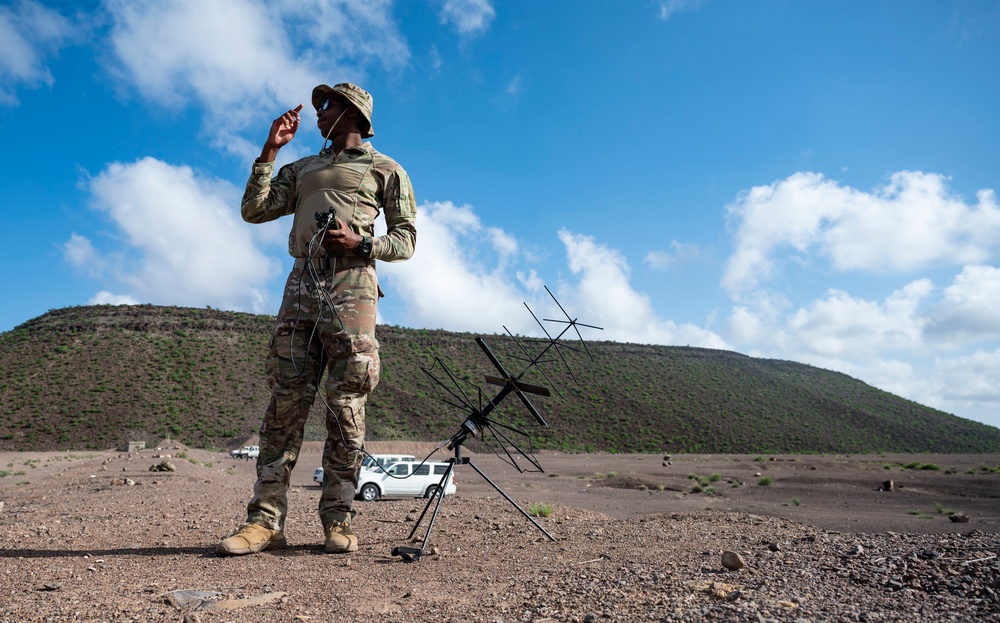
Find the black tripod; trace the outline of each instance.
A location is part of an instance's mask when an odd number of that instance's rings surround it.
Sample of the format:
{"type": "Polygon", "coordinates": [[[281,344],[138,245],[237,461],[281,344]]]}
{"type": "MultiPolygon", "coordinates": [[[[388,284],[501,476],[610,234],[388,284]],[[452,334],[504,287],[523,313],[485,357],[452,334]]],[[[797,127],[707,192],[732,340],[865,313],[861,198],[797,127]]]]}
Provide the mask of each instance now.
{"type": "Polygon", "coordinates": [[[461,446],[470,435],[477,436],[489,423],[484,414],[476,413],[463,423],[462,429],[451,438],[448,448],[454,450],[454,456],[447,461],[449,465],[432,496],[428,500],[416,523],[407,538],[408,540],[413,538],[432,503],[436,504],[427,528],[419,548],[409,547],[394,547],[391,551],[391,556],[400,556],[406,563],[420,560],[424,554],[437,516],[445,495],[445,488],[457,464],[469,465],[487,482],[539,530],[552,541],[556,540],[480,469],[467,457],[461,457],[461,446]]]}

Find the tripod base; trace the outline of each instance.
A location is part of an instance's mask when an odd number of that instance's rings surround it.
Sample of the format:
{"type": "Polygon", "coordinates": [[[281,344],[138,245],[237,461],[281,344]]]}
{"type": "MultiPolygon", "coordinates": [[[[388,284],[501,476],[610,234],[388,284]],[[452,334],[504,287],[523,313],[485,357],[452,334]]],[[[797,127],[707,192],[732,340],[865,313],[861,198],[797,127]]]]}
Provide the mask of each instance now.
{"type": "Polygon", "coordinates": [[[469,465],[527,519],[552,542],[557,540],[539,524],[467,457],[461,457],[460,445],[455,445],[455,457],[448,460],[449,466],[442,478],[433,496],[429,499],[416,523],[407,538],[412,539],[432,503],[434,503],[434,510],[419,548],[409,547],[396,547],[391,550],[391,556],[400,556],[404,562],[410,562],[419,561],[423,556],[440,507],[444,499],[445,486],[454,471],[455,464],[465,464],[469,465]]]}

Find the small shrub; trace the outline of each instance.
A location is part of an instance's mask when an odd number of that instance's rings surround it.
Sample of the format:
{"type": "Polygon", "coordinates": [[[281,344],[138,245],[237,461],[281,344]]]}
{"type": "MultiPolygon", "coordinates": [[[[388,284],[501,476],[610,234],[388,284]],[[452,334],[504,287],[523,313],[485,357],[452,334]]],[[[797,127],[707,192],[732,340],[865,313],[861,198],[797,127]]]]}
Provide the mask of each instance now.
{"type": "Polygon", "coordinates": [[[919,469],[924,470],[940,470],[940,467],[937,465],[932,463],[929,463],[921,465],[919,469]]]}
{"type": "Polygon", "coordinates": [[[796,506],[800,506],[801,504],[801,500],[798,498],[792,498],[792,504],[794,504],[796,506]]]}
{"type": "Polygon", "coordinates": [[[946,508],[945,506],[938,502],[934,502],[933,504],[936,510],[940,514],[947,514],[949,515],[954,513],[955,511],[951,509],[946,508]]]}
{"type": "Polygon", "coordinates": [[[758,485],[761,486],[769,486],[772,484],[773,480],[769,477],[763,477],[758,480],[758,485]]]}
{"type": "Polygon", "coordinates": [[[547,504],[541,503],[537,503],[530,506],[530,514],[537,517],[546,517],[550,516],[553,510],[551,506],[547,504]]]}
{"type": "Polygon", "coordinates": [[[721,475],[717,473],[712,473],[708,478],[709,482],[717,482],[722,479],[721,475]]]}
{"type": "Polygon", "coordinates": [[[700,484],[696,484],[691,487],[690,492],[693,493],[703,493],[703,489],[700,484]]]}

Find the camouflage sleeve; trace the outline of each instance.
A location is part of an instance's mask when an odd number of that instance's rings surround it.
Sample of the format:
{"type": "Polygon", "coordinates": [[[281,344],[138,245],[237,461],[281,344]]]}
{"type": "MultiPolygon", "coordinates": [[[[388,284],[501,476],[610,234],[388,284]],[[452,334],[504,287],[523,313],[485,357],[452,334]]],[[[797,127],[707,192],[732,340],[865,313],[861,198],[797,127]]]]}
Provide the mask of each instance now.
{"type": "Polygon", "coordinates": [[[244,221],[251,223],[261,223],[270,221],[294,212],[294,193],[295,171],[294,163],[282,167],[273,181],[271,177],[274,167],[274,162],[255,162],[245,189],[241,205],[241,211],[244,221]]]}
{"type": "Polygon", "coordinates": [[[390,262],[408,260],[414,252],[416,239],[416,202],[408,174],[401,168],[397,166],[386,173],[383,201],[387,232],[384,236],[377,237],[373,242],[372,258],[390,262]]]}

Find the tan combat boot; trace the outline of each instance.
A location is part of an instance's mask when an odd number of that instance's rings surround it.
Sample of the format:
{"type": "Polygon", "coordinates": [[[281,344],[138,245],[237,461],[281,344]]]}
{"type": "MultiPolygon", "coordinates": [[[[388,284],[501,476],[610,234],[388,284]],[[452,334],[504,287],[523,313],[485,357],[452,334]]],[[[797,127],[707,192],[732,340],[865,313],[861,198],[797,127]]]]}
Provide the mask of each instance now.
{"type": "Polygon", "coordinates": [[[255,523],[246,523],[239,527],[234,534],[220,542],[216,548],[216,555],[242,555],[259,552],[267,548],[284,548],[287,544],[283,531],[270,529],[255,523]]]}
{"type": "Polygon", "coordinates": [[[325,544],[325,551],[328,553],[342,553],[353,552],[358,549],[358,541],[356,536],[352,530],[349,521],[345,521],[337,523],[333,523],[324,527],[326,537],[325,544]]]}

